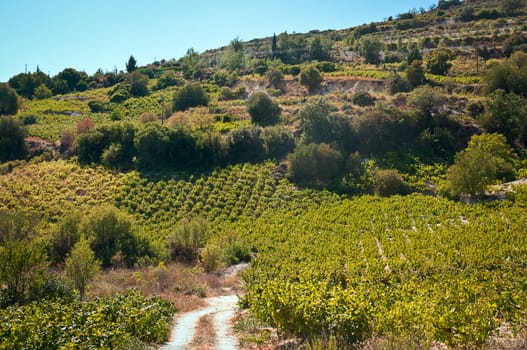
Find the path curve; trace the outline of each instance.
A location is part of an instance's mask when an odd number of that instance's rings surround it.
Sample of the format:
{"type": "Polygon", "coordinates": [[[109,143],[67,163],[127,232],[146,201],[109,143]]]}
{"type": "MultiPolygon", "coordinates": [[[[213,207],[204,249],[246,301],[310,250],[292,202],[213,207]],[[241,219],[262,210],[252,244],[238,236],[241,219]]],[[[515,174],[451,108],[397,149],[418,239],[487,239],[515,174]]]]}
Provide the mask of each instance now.
{"type": "Polygon", "coordinates": [[[191,343],[194,337],[196,328],[200,318],[206,315],[212,315],[216,334],[215,350],[237,350],[237,339],[232,335],[231,326],[231,321],[237,309],[238,297],[234,295],[221,296],[206,298],[205,301],[209,306],[193,311],[181,314],[178,319],[171,333],[171,338],[170,342],[163,345],[161,349],[166,350],[186,350],[191,343]]]}

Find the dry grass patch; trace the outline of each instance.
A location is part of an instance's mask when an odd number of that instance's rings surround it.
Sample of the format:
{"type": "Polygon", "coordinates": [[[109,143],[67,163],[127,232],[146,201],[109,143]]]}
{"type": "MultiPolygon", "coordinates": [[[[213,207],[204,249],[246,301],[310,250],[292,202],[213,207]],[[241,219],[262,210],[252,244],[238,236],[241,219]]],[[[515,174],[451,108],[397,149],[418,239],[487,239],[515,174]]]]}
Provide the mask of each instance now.
{"type": "Polygon", "coordinates": [[[214,326],[213,319],[211,315],[205,315],[199,319],[194,338],[191,344],[191,349],[196,350],[210,350],[215,349],[216,333],[214,326]]]}

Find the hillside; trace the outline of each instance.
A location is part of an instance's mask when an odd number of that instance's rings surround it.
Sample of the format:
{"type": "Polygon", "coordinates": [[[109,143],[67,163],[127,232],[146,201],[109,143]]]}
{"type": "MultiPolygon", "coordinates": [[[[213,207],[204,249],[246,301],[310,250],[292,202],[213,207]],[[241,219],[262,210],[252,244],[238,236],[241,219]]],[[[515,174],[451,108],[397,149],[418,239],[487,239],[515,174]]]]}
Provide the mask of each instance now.
{"type": "MultiPolygon", "coordinates": [[[[172,316],[199,308],[226,291],[243,295],[233,328],[241,349],[323,349],[523,349],[526,336],[527,186],[519,180],[514,187],[499,185],[527,177],[527,52],[527,3],[515,0],[441,0],[434,8],[407,11],[379,22],[341,30],[317,30],[244,41],[234,39],[228,46],[199,53],[191,49],[180,60],[162,61],[139,67],[131,55],[125,72],[98,72],[92,76],[67,68],[53,78],[42,72],[18,74],[0,86],[0,317],[0,349],[106,348],[155,348],[168,340],[172,316]],[[250,266],[237,277],[224,268],[248,262],[250,266]]],[[[211,347],[221,342],[210,328],[204,337],[211,347]]],[[[199,327],[212,327],[211,319],[202,318],[199,327]]]]}

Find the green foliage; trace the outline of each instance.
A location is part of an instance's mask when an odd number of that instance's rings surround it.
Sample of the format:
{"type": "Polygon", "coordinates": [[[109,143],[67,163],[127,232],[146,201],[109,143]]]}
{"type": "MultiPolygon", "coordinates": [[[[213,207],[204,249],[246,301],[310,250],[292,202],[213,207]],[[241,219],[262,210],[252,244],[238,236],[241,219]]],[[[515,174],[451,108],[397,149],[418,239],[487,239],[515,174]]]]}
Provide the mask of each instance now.
{"type": "Polygon", "coordinates": [[[446,103],[446,97],[443,90],[439,88],[426,85],[415,89],[409,94],[408,99],[408,104],[416,108],[423,113],[426,118],[432,118],[432,116],[438,113],[440,108],[446,103]]]}
{"type": "Polygon", "coordinates": [[[506,16],[514,16],[515,13],[524,5],[524,1],[522,0],[504,0],[501,4],[501,8],[503,12],[506,16]]]}
{"type": "Polygon", "coordinates": [[[382,111],[373,111],[356,117],[352,121],[353,132],[356,149],[363,154],[380,154],[395,149],[403,149],[411,146],[416,132],[415,126],[411,119],[407,116],[402,116],[399,120],[398,117],[382,111]]]}
{"type": "Polygon", "coordinates": [[[425,80],[426,80],[425,75],[424,68],[423,70],[422,62],[418,60],[414,60],[406,69],[405,76],[406,74],[406,80],[411,87],[417,87],[423,84],[424,84],[425,80]]]}
{"type": "Polygon", "coordinates": [[[284,77],[282,72],[279,70],[274,68],[270,68],[266,73],[266,78],[270,86],[276,88],[280,83],[284,77]]]}
{"type": "Polygon", "coordinates": [[[244,55],[243,44],[239,38],[234,38],[231,42],[229,46],[225,49],[220,58],[220,65],[225,68],[231,71],[244,68],[246,63],[246,56],[244,55]]]}
{"type": "Polygon", "coordinates": [[[13,115],[17,113],[18,109],[18,96],[15,90],[10,87],[6,84],[0,84],[0,116],[5,115],[13,115]]]}
{"type": "Polygon", "coordinates": [[[6,295],[2,299],[3,304],[22,303],[26,301],[30,287],[41,273],[46,257],[41,242],[35,240],[36,233],[35,228],[38,221],[35,216],[29,214],[4,212],[0,212],[0,283],[2,294],[6,295]]]}
{"type": "Polygon", "coordinates": [[[488,96],[486,100],[485,112],[481,115],[479,119],[483,127],[489,132],[495,132],[503,134],[511,145],[518,141],[525,143],[527,140],[527,120],[525,116],[527,113],[525,99],[520,96],[513,93],[507,93],[502,90],[498,90],[488,96]]]}
{"type": "Polygon", "coordinates": [[[254,124],[263,125],[271,125],[276,124],[279,120],[281,110],[277,103],[267,94],[263,92],[257,92],[251,96],[247,104],[247,110],[251,118],[251,120],[254,124]]]}
{"type": "Polygon", "coordinates": [[[369,36],[362,36],[359,41],[359,49],[360,53],[364,58],[366,63],[373,64],[377,65],[381,63],[381,58],[380,53],[383,47],[382,42],[377,38],[369,36]]]}
{"type": "Polygon", "coordinates": [[[10,346],[5,349],[71,349],[75,348],[98,349],[129,349],[129,345],[134,342],[155,343],[162,343],[167,340],[175,308],[172,304],[158,297],[147,298],[129,291],[127,294],[114,297],[110,299],[99,299],[87,302],[66,302],[62,300],[34,303],[21,307],[13,307],[0,311],[0,339],[10,346]]]}
{"type": "Polygon", "coordinates": [[[295,181],[300,183],[307,184],[322,185],[335,183],[343,175],[344,165],[342,154],[327,144],[316,144],[312,143],[310,144],[297,146],[294,152],[289,155],[289,170],[291,178],[295,181]]]}
{"type": "Polygon", "coordinates": [[[287,154],[293,151],[295,145],[295,141],[291,132],[291,131],[284,127],[278,126],[273,127],[268,127],[263,130],[262,136],[263,142],[265,146],[265,153],[267,159],[279,160],[287,154]]]}
{"type": "Polygon", "coordinates": [[[46,84],[41,84],[35,89],[34,94],[35,98],[40,99],[44,99],[49,98],[53,95],[52,90],[45,85],[46,84]]]}
{"type": "Polygon", "coordinates": [[[311,60],[325,61],[330,59],[330,53],[332,45],[332,41],[326,38],[321,38],[320,36],[316,36],[309,40],[308,43],[309,56],[311,60]]]}
{"type": "Polygon", "coordinates": [[[129,87],[129,92],[131,96],[136,97],[146,96],[149,93],[147,85],[148,85],[148,77],[135,70],[126,77],[126,81],[129,87]]]}
{"type": "Polygon", "coordinates": [[[132,54],[126,64],[126,71],[129,73],[131,73],[137,69],[137,62],[133,56],[132,54]]]}
{"type": "Polygon", "coordinates": [[[429,57],[427,63],[427,71],[432,74],[439,75],[446,75],[452,66],[452,65],[449,61],[452,55],[450,51],[445,49],[439,49],[432,52],[429,57]]]}
{"type": "Polygon", "coordinates": [[[81,216],[79,212],[73,212],[65,215],[58,224],[58,227],[53,232],[51,238],[50,256],[54,262],[62,262],[70,252],[74,245],[80,240],[81,236],[80,228],[81,216]]]}
{"type": "Polygon", "coordinates": [[[167,243],[171,259],[175,261],[195,262],[199,255],[199,249],[204,247],[209,235],[209,229],[207,221],[199,216],[191,219],[184,219],[177,223],[168,238],[167,243]]]}
{"type": "Polygon", "coordinates": [[[376,171],[374,178],[373,184],[374,188],[374,194],[385,197],[394,195],[399,194],[406,194],[410,191],[400,172],[394,169],[384,169],[376,171]]]}
{"type": "Polygon", "coordinates": [[[27,153],[27,147],[25,143],[26,130],[12,117],[4,116],[0,116],[0,162],[4,162],[9,160],[20,159],[24,157],[27,153]]]}
{"type": "Polygon", "coordinates": [[[91,112],[96,113],[100,113],[104,112],[108,110],[108,106],[104,102],[96,100],[94,100],[88,102],[88,107],[89,107],[91,112]]]}
{"type": "Polygon", "coordinates": [[[329,102],[322,98],[314,103],[306,105],[299,113],[300,123],[303,130],[303,143],[327,143],[332,145],[339,150],[345,150],[349,148],[349,144],[351,133],[351,127],[347,118],[338,114],[333,112],[333,108],[329,102]]]}
{"type": "Polygon", "coordinates": [[[160,77],[158,79],[156,83],[155,88],[156,90],[160,90],[165,89],[172,86],[179,86],[184,84],[184,80],[181,78],[177,77],[173,71],[167,71],[160,77]]]}
{"type": "Polygon", "coordinates": [[[447,180],[449,187],[453,194],[457,195],[464,194],[477,197],[482,197],[485,193],[486,187],[499,179],[513,178],[514,172],[514,164],[517,160],[517,157],[507,143],[505,137],[499,134],[485,134],[473,136],[465,150],[457,154],[454,165],[449,168],[447,176],[447,180]]]}
{"type": "Polygon", "coordinates": [[[91,243],[90,243],[97,259],[101,261],[102,267],[106,268],[123,264],[129,267],[133,267],[139,258],[150,255],[150,249],[147,242],[136,233],[133,228],[133,219],[129,216],[113,207],[105,205],[106,206],[94,207],[84,219],[81,224],[81,231],[91,243]]]}
{"type": "Polygon", "coordinates": [[[198,83],[193,83],[186,85],[175,93],[173,99],[173,111],[183,111],[189,108],[199,106],[208,106],[209,99],[205,91],[202,86],[198,83]]]}
{"type": "Polygon", "coordinates": [[[73,281],[75,287],[79,292],[81,300],[84,300],[87,284],[96,274],[100,268],[100,263],[95,258],[95,253],[90,249],[90,244],[86,239],[82,239],[74,245],[70,255],[68,257],[65,262],[65,273],[68,278],[73,281]]]}
{"type": "Polygon", "coordinates": [[[497,63],[492,65],[484,74],[483,78],[485,85],[485,92],[489,94],[501,89],[508,93],[509,92],[524,96],[527,96],[527,54],[520,51],[515,53],[506,63],[497,63]]]}
{"type": "Polygon", "coordinates": [[[386,81],[386,89],[389,94],[393,95],[400,92],[407,92],[411,90],[412,88],[406,78],[401,77],[399,74],[395,73],[389,77],[386,81]]]}
{"type": "Polygon", "coordinates": [[[262,161],[265,156],[265,149],[261,135],[261,129],[254,127],[249,128],[244,126],[243,128],[235,129],[230,132],[228,136],[229,151],[228,152],[228,160],[232,163],[252,162],[251,163],[262,161]]]}
{"type": "Polygon", "coordinates": [[[312,66],[307,66],[302,68],[300,72],[299,79],[300,84],[306,87],[310,93],[312,93],[317,90],[320,86],[323,79],[322,75],[316,67],[312,66]]]}
{"type": "Polygon", "coordinates": [[[374,104],[374,98],[368,92],[364,91],[358,91],[360,92],[356,92],[353,96],[352,102],[356,105],[362,106],[362,107],[375,105],[374,104]]]}
{"type": "Polygon", "coordinates": [[[523,318],[521,309],[525,303],[525,290],[518,287],[524,282],[522,256],[526,248],[522,237],[525,233],[524,209],[466,205],[435,197],[414,194],[406,197],[397,196],[386,198],[363,196],[350,199],[326,198],[315,204],[282,212],[270,211],[259,218],[243,221],[243,229],[237,230],[259,252],[257,261],[243,275],[248,291],[245,298],[254,314],[290,333],[312,337],[335,335],[340,343],[342,338],[349,339],[338,348],[350,348],[373,332],[379,337],[396,334],[402,338],[419,334],[423,343],[439,341],[456,348],[483,346],[495,327],[507,319],[520,326],[523,318]],[[353,325],[352,329],[333,328],[343,324],[353,325]],[[509,273],[505,277],[502,272],[505,265],[509,273]],[[510,255],[515,246],[520,250],[510,255]],[[515,300],[513,307],[506,300],[515,300]]]}

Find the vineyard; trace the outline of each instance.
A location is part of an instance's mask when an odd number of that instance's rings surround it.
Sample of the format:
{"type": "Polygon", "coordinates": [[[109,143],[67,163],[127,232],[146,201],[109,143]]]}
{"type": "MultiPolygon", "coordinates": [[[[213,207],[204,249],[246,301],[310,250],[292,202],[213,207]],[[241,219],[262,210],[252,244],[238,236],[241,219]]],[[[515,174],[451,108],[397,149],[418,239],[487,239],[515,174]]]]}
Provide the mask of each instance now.
{"type": "Polygon", "coordinates": [[[202,173],[132,172],[118,175],[102,169],[85,168],[61,162],[28,165],[2,177],[2,206],[11,209],[19,207],[32,208],[53,219],[74,208],[88,208],[99,203],[111,203],[131,213],[147,232],[152,232],[152,240],[163,240],[170,228],[185,217],[202,216],[211,223],[215,238],[234,233],[258,255],[244,276],[248,292],[245,301],[256,315],[291,334],[305,336],[325,334],[342,335],[341,343],[358,342],[373,334],[378,336],[419,334],[423,342],[441,341],[452,347],[483,345],[497,328],[505,324],[520,328],[526,320],[527,281],[525,275],[527,248],[526,209],[508,202],[497,205],[468,205],[418,194],[402,197],[384,198],[365,196],[350,200],[330,193],[299,189],[285,179],[274,178],[275,165],[271,162],[260,165],[241,164],[202,173]]]}
{"type": "Polygon", "coordinates": [[[525,274],[527,248],[525,210],[513,207],[487,208],[483,206],[469,206],[435,198],[414,195],[387,199],[364,197],[355,200],[325,201],[301,211],[275,210],[266,213],[256,221],[251,220],[237,226],[240,234],[258,250],[258,257],[245,275],[248,291],[246,301],[255,314],[292,334],[307,336],[321,334],[338,336],[341,343],[357,342],[369,336],[418,335],[423,345],[438,341],[454,347],[482,346],[500,325],[509,324],[521,327],[526,319],[527,282],[525,274]]]}
{"type": "Polygon", "coordinates": [[[12,307],[0,311],[0,349],[124,349],[136,348],[141,342],[150,343],[159,343],[167,340],[167,336],[172,317],[175,312],[174,307],[169,303],[158,297],[147,298],[129,291],[127,294],[109,299],[99,299],[89,302],[44,301],[20,307],[12,307]]]}

